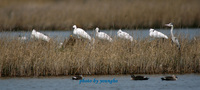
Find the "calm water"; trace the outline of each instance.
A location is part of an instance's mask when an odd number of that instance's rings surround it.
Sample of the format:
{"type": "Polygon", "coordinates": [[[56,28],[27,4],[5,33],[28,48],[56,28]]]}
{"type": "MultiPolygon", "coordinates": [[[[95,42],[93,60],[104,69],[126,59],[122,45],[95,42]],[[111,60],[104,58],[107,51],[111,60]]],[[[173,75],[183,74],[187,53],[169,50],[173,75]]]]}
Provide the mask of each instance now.
{"type": "MultiPolygon", "coordinates": [[[[54,39],[63,41],[64,39],[69,37],[72,34],[73,30],[65,31],[40,31],[39,29],[39,32],[41,32],[49,36],[49,37],[54,39]]],[[[178,36],[179,35],[184,35],[190,38],[192,38],[196,36],[200,36],[200,28],[195,28],[197,29],[174,29],[174,31],[173,31],[176,36],[177,38],[178,36]]],[[[125,30],[121,29],[126,32],[127,32],[136,39],[140,38],[144,38],[149,37],[149,29],[145,29],[133,30],[125,30]]],[[[26,32],[22,31],[18,31],[16,32],[0,32],[0,37],[4,37],[7,36],[12,37],[16,37],[20,35],[25,36],[29,38],[30,38],[31,32],[31,31],[26,32]]],[[[101,30],[101,31],[106,33],[112,36],[113,37],[115,37],[117,35],[117,31],[119,30],[101,30]]],[[[156,29],[156,30],[161,32],[165,34],[170,37],[171,36],[170,33],[170,28],[166,29],[156,29]]],[[[86,32],[90,34],[93,38],[95,35],[95,31],[93,30],[86,30],[86,32]]]]}
{"type": "Polygon", "coordinates": [[[112,79],[118,80],[118,82],[110,84],[111,83],[98,83],[96,84],[92,82],[90,83],[83,83],[79,84],[80,81],[78,79],[77,81],[71,80],[71,76],[61,77],[49,77],[29,78],[0,78],[0,89],[3,90],[86,90],[90,89],[94,90],[103,90],[107,89],[112,90],[123,90],[121,89],[128,90],[200,90],[200,75],[198,74],[187,74],[183,75],[176,75],[178,76],[178,80],[176,81],[163,81],[159,78],[163,77],[163,75],[147,75],[150,79],[146,81],[134,81],[130,79],[130,75],[110,75],[90,76],[85,76],[85,80],[114,80],[112,79]]]}
{"type": "MultiPolygon", "coordinates": [[[[79,84],[80,81],[75,81],[71,80],[71,76],[62,77],[58,77],[30,78],[0,78],[0,90],[64,90],[68,89],[79,90],[86,90],[90,89],[94,90],[102,90],[106,89],[115,90],[119,90],[123,89],[128,90],[200,90],[200,75],[198,74],[186,74],[184,75],[178,75],[178,80],[176,81],[161,81],[161,79],[160,78],[164,75],[147,75],[150,79],[146,81],[136,81],[130,80],[130,75],[116,75],[96,76],[87,76],[86,75],[85,80],[95,80],[93,79],[100,80],[114,80],[112,79],[118,80],[118,82],[110,84],[111,83],[94,84],[96,83],[83,83],[79,84]]],[[[63,40],[68,37],[71,33],[72,35],[72,30],[70,31],[38,31],[48,35],[51,38],[57,39],[62,41],[63,40]]],[[[177,35],[185,35],[191,38],[198,36],[200,36],[200,29],[175,29],[174,32],[177,35]]],[[[149,29],[145,29],[143,30],[122,30],[127,32],[135,38],[144,38],[149,36],[149,29]]],[[[29,38],[30,38],[31,31],[27,32],[17,31],[19,32],[0,32],[0,37],[10,36],[12,37],[16,37],[19,35],[25,36],[29,38]]],[[[117,30],[100,30],[104,32],[105,32],[114,37],[116,36],[116,34],[117,30]]],[[[170,36],[170,29],[156,29],[161,32],[162,32],[167,35],[170,36]]],[[[88,30],[85,32],[87,32],[92,36],[94,36],[94,30],[88,30]]]]}

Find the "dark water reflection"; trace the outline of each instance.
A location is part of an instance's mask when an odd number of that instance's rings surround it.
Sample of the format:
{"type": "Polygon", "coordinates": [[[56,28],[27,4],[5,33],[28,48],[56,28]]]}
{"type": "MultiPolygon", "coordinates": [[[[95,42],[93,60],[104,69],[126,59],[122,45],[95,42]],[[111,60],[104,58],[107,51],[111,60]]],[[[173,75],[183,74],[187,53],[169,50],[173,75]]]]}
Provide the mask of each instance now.
{"type": "Polygon", "coordinates": [[[164,75],[146,75],[144,76],[148,76],[150,79],[146,81],[134,81],[130,79],[130,75],[104,75],[96,76],[98,75],[92,76],[85,76],[85,81],[86,79],[93,80],[93,79],[100,80],[110,80],[114,79],[119,81],[116,83],[109,84],[109,83],[98,84],[92,83],[83,83],[79,84],[80,81],[79,80],[77,81],[71,80],[71,76],[53,77],[49,77],[29,78],[0,78],[0,86],[1,90],[86,90],[90,89],[94,90],[103,90],[107,89],[112,90],[123,90],[121,89],[128,90],[200,90],[200,75],[198,74],[186,74],[182,75],[176,75],[178,76],[178,80],[176,81],[162,81],[160,78],[164,75]]]}

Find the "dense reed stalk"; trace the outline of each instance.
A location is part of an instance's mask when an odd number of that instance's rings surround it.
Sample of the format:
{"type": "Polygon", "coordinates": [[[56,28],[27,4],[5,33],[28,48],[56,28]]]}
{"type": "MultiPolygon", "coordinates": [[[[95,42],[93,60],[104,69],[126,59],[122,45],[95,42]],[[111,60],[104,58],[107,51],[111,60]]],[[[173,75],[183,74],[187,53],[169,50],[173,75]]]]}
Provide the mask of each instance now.
{"type": "Polygon", "coordinates": [[[121,74],[131,74],[135,73],[140,74],[150,74],[173,73],[200,73],[200,50],[199,52],[200,44],[200,36],[190,40],[186,37],[182,36],[179,36],[179,40],[181,44],[181,50],[179,51],[176,45],[172,44],[170,40],[151,40],[148,38],[140,40],[135,40],[133,43],[115,38],[112,43],[98,40],[93,44],[83,40],[76,40],[76,43],[72,44],[68,44],[63,48],[58,48],[58,44],[55,40],[48,43],[41,41],[30,40],[25,42],[14,39],[4,38],[0,38],[0,75],[3,76],[47,76],[68,75],[79,74],[100,75],[108,74],[112,75],[121,74]]]}
{"type": "Polygon", "coordinates": [[[158,28],[162,27],[165,23],[173,22],[176,27],[196,27],[196,28],[200,26],[200,11],[199,13],[200,7],[200,0],[0,0],[0,30],[32,30],[33,28],[37,29],[48,30],[67,30],[71,29],[74,24],[85,29],[93,29],[97,27],[97,26],[103,29],[115,29],[124,28],[128,29],[143,28],[147,28],[151,27],[154,28],[158,28]]]}

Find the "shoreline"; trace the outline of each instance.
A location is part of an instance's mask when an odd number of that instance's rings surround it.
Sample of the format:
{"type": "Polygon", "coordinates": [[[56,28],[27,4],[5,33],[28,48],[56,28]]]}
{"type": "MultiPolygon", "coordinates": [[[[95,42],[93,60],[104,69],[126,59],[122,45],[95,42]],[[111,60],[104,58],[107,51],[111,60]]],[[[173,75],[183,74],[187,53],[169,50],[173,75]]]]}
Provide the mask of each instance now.
{"type": "MultiPolygon", "coordinates": [[[[66,77],[70,77],[70,78],[74,76],[75,75],[56,75],[58,76],[54,75],[56,76],[1,76],[0,79],[13,78],[61,78],[64,77],[62,78],[66,77]]],[[[133,75],[141,75],[145,76],[143,75],[147,76],[151,75],[150,76],[152,75],[159,76],[167,75],[165,76],[170,75],[174,75],[172,74],[177,75],[200,75],[200,73],[180,73],[182,74],[178,73],[165,73],[151,74],[140,74],[138,73],[133,75]]],[[[130,76],[134,74],[112,74],[114,75],[107,74],[99,75],[95,75],[81,74],[82,75],[85,77],[89,77],[87,76],[91,77],[95,77],[93,76],[97,77],[101,77],[104,76],[102,77],[107,76],[118,76],[116,77],[121,76],[130,76]]]]}

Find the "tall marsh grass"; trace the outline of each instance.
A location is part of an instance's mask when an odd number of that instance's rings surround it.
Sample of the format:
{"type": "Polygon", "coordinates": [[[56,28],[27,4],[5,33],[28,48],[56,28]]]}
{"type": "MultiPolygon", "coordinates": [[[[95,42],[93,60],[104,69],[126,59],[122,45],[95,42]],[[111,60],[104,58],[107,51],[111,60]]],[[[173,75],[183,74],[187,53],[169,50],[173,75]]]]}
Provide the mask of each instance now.
{"type": "Polygon", "coordinates": [[[151,74],[174,73],[200,73],[200,50],[199,52],[200,44],[200,36],[190,40],[186,37],[182,36],[179,36],[179,40],[181,45],[181,50],[179,51],[175,44],[172,44],[170,40],[151,40],[148,38],[143,39],[134,41],[134,44],[128,41],[126,41],[115,38],[112,43],[109,42],[97,41],[93,44],[87,42],[83,40],[76,40],[76,43],[72,44],[66,44],[69,45],[64,48],[58,48],[58,42],[54,41],[48,43],[41,41],[36,41],[32,40],[24,42],[23,41],[8,39],[10,38],[0,38],[0,75],[3,76],[47,76],[70,75],[78,74],[97,75],[101,75],[108,74],[112,75],[121,74],[151,74]]]}
{"type": "Polygon", "coordinates": [[[32,30],[33,28],[37,29],[48,30],[67,30],[71,29],[74,24],[85,29],[92,29],[96,27],[99,27],[103,29],[109,29],[113,28],[117,29],[122,28],[130,29],[141,28],[147,28],[151,27],[154,28],[158,28],[163,27],[163,25],[170,22],[174,23],[175,27],[200,27],[200,11],[199,13],[200,7],[200,0],[1,0],[0,7],[0,31],[11,30],[32,30]]]}

